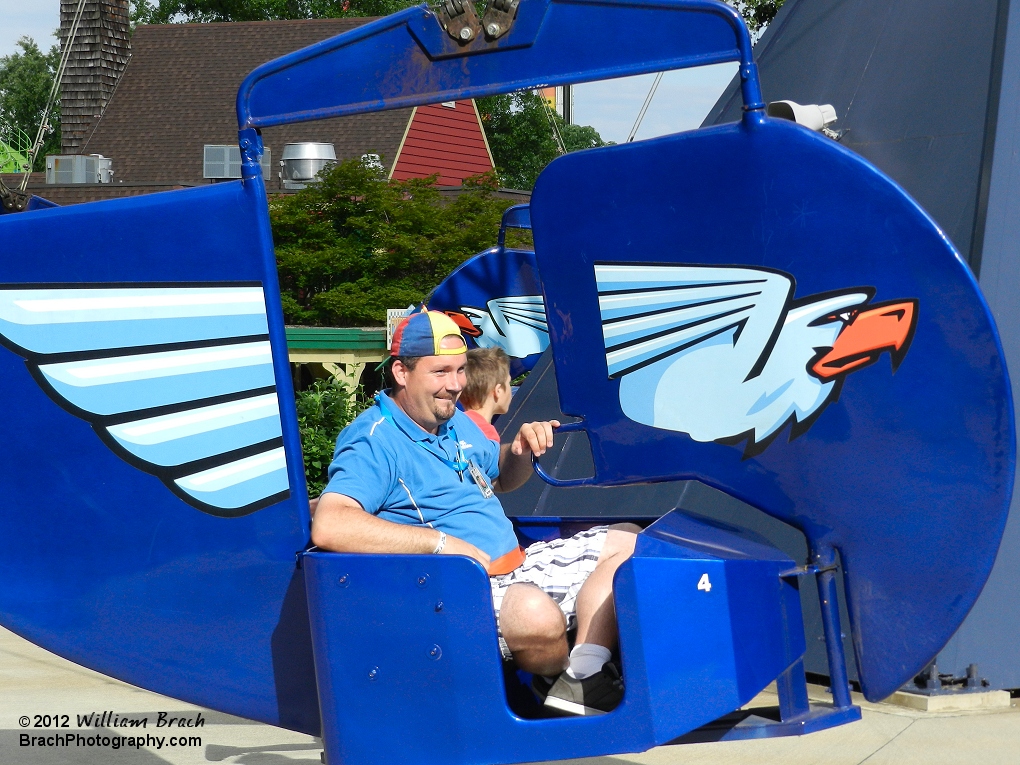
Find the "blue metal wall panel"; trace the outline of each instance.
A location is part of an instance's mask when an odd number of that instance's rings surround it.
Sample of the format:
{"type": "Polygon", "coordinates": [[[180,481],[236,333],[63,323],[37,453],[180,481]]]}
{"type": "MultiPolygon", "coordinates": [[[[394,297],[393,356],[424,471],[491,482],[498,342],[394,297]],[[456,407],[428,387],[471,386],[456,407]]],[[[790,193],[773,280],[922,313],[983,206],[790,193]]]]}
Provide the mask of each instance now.
{"type": "MultiPolygon", "coordinates": [[[[1020,278],[1020,2],[1012,1],[1009,15],[990,182],[979,282],[997,322],[1011,375],[1014,396],[1020,395],[1020,278]]],[[[939,669],[962,676],[970,663],[978,663],[980,676],[988,678],[994,688],[1020,688],[1020,592],[1016,586],[1020,576],[1020,492],[1014,491],[1010,514],[996,562],[983,593],[965,622],[938,658],[939,669]]],[[[966,540],[961,540],[962,550],[966,550],[966,540]]]]}

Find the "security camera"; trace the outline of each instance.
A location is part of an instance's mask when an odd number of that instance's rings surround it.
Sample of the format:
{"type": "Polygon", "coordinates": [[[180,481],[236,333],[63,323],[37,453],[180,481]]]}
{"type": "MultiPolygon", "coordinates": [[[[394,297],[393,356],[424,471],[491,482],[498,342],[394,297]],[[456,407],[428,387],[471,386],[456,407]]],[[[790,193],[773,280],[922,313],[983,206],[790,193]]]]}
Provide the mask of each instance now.
{"type": "Polygon", "coordinates": [[[831,104],[816,104],[802,105],[789,100],[770,102],[766,111],[769,116],[792,121],[809,129],[821,132],[831,138],[838,139],[840,134],[827,127],[837,120],[836,111],[831,104]]]}

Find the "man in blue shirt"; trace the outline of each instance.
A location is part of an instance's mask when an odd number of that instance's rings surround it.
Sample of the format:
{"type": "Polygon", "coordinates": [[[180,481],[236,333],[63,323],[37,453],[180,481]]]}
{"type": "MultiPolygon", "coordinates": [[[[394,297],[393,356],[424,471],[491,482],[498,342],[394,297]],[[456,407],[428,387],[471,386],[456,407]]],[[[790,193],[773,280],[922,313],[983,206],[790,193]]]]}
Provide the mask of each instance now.
{"type": "Polygon", "coordinates": [[[456,324],[445,314],[423,310],[404,320],[393,335],[390,372],[392,387],[340,434],[326,487],[313,515],[312,542],[322,548],[341,552],[461,554],[475,559],[489,572],[503,655],[537,676],[533,687],[546,705],[582,715],[610,710],[622,699],[622,682],[610,655],[618,640],[611,584],[617,567],[633,553],[636,527],[628,524],[593,529],[566,540],[538,543],[522,550],[494,492],[510,491],[524,484],[531,475],[531,454],[542,455],[552,444],[556,421],[525,423],[510,443],[500,446],[487,438],[455,404],[465,382],[466,345],[456,324]],[[576,626],[576,646],[568,652],[567,632],[576,626]]]}

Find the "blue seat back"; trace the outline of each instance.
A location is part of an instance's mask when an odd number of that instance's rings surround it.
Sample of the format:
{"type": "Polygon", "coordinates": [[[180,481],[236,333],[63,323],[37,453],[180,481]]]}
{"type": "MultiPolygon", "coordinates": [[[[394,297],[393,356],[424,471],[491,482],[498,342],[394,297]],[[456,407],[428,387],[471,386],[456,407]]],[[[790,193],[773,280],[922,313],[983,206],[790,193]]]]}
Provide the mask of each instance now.
{"type": "Polygon", "coordinates": [[[746,118],[741,123],[565,156],[553,162],[538,179],[531,208],[562,411],[584,418],[599,485],[697,478],[803,530],[816,553],[833,546],[842,553],[851,626],[862,688],[869,699],[883,698],[914,676],[948,640],[975,601],[995,560],[1012,490],[1014,466],[1013,410],[1007,374],[993,321],[971,273],[933,221],[896,185],[871,165],[834,142],[788,122],[746,118]]]}

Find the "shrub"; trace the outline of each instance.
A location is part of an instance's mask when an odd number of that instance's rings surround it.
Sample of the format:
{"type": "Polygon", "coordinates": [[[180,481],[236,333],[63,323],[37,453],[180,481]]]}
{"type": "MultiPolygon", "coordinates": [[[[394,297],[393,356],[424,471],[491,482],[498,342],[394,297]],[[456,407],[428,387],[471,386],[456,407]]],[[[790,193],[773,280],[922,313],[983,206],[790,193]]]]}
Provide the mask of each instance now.
{"type": "Polygon", "coordinates": [[[317,497],[327,484],[327,470],[333,456],[336,440],[339,432],[371,404],[362,387],[352,389],[346,385],[333,379],[315,381],[311,387],[296,394],[296,407],[309,497],[317,497]]]}

